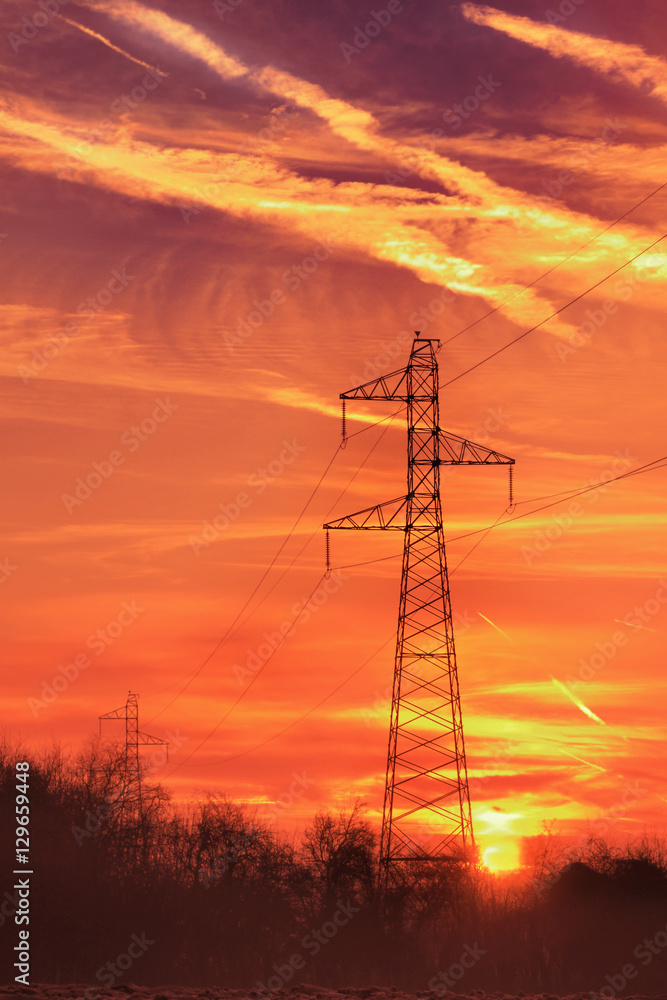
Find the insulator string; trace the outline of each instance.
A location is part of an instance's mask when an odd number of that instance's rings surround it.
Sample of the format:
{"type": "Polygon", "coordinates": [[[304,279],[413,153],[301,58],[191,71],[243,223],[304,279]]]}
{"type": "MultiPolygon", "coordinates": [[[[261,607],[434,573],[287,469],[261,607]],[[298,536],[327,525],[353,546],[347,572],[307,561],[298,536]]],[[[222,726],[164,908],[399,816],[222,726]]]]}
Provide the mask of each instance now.
{"type": "Polygon", "coordinates": [[[515,505],[514,502],[514,496],[513,469],[513,463],[509,465],[509,500],[508,509],[510,512],[513,511],[515,505]]]}
{"type": "Polygon", "coordinates": [[[329,528],[326,531],[326,571],[327,577],[329,576],[331,571],[330,560],[330,539],[329,528]]]}
{"type": "Polygon", "coordinates": [[[343,397],[342,402],[342,440],[341,447],[345,447],[347,442],[346,423],[346,401],[343,397]]]}

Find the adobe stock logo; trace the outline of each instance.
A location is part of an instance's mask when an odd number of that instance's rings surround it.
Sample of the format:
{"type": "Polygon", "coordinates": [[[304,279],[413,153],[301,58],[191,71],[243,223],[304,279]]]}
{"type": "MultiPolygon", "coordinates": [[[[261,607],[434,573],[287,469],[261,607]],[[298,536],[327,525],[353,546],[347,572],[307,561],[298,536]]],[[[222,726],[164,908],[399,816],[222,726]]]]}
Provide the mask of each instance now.
{"type": "Polygon", "coordinates": [[[452,130],[458,129],[464,121],[471,117],[481,106],[487,100],[502,86],[502,82],[493,80],[493,74],[484,77],[478,76],[478,84],[473,92],[465,97],[463,101],[444,111],[442,117],[445,122],[451,126],[452,130]]]}
{"type": "Polygon", "coordinates": [[[359,54],[384,30],[389,26],[395,17],[403,12],[406,7],[398,0],[389,0],[386,7],[379,10],[370,10],[369,15],[369,21],[362,27],[356,24],[352,44],[344,42],[340,43],[340,48],[345,60],[349,65],[353,56],[359,54]]]}
{"type": "MultiPolygon", "coordinates": [[[[221,537],[222,533],[250,507],[254,499],[248,492],[240,491],[230,503],[218,505],[220,513],[215,514],[211,519],[202,522],[202,536],[190,535],[188,541],[194,554],[198,556],[202,548],[206,548],[221,537]]],[[[269,462],[265,468],[259,468],[247,478],[246,482],[254,491],[257,496],[261,495],[305,450],[305,446],[299,446],[294,438],[292,442],[286,440],[282,442],[283,448],[278,457],[269,462]]]]}
{"type": "Polygon", "coordinates": [[[9,32],[7,36],[8,41],[14,52],[18,53],[21,46],[27,44],[36,37],[40,29],[47,26],[53,18],[58,16],[60,7],[67,4],[70,0],[38,0],[38,5],[41,9],[30,17],[26,16],[22,18],[21,23],[20,33],[9,32]]]}
{"type": "MultiPolygon", "coordinates": [[[[82,504],[113,475],[117,468],[125,463],[127,457],[120,449],[114,449],[102,460],[93,462],[91,471],[77,478],[71,493],[62,493],[61,497],[67,513],[71,515],[74,509],[82,504]]],[[[131,454],[137,451],[143,442],[147,441],[168,418],[178,409],[180,404],[171,403],[167,395],[166,399],[155,398],[156,405],[150,416],[145,417],[139,424],[133,425],[120,436],[120,444],[131,454]]]]}

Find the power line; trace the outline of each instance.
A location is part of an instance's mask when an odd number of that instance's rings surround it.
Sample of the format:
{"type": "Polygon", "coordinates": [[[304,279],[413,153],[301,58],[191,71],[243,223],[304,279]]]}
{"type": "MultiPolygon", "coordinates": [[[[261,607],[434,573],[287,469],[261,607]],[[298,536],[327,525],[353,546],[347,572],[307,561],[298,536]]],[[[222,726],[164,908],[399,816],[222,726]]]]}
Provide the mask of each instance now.
{"type": "MultiPolygon", "coordinates": [[[[210,732],[181,764],[177,765],[178,768],[187,762],[214,734],[222,724],[231,714],[235,708],[245,696],[254,684],[270,661],[281,646],[298,618],[303,612],[325,578],[325,573],[319,580],[313,589],[309,597],[304,604],[294,616],[290,625],[284,634],[283,638],[273,650],[256,673],[249,684],[240,695],[233,703],[225,714],[210,732]]],[[[391,415],[389,423],[372,447],[348,483],[327,513],[331,511],[340,500],[347,490],[375,449],[379,444],[391,424],[393,417],[391,415]]],[[[313,538],[316,532],[314,532],[290,564],[262,600],[265,600],[291,567],[313,538]]],[[[167,777],[171,776],[177,768],[175,768],[167,777]]]]}
{"type": "Polygon", "coordinates": [[[497,306],[492,309],[442,343],[443,347],[502,309],[506,305],[517,297],[537,284],[586,248],[626,218],[667,186],[667,182],[665,182],[594,236],[531,282],[518,291],[514,293],[497,306]]]}
{"type": "MultiPolygon", "coordinates": [[[[566,496],[576,493],[577,487],[572,488],[572,489],[555,493],[532,499],[515,502],[515,506],[524,505],[530,503],[534,503],[549,499],[566,496]]],[[[664,461],[664,457],[644,465],[634,470],[630,470],[608,482],[611,482],[650,470],[652,466],[656,465],[660,462],[664,461]]],[[[601,483],[591,488],[599,488],[607,483],[601,483]]]]}
{"type": "MultiPolygon", "coordinates": [[[[461,566],[484,540],[485,540],[488,535],[496,526],[506,511],[502,511],[495,520],[486,530],[466,554],[457,564],[452,571],[450,575],[454,575],[461,566]]],[[[450,539],[450,542],[457,540],[455,539],[450,539]]]]}
{"type": "MultiPolygon", "coordinates": [[[[239,620],[275,564],[279,556],[292,535],[332,464],[341,447],[339,445],[312,493],[275,556],[244,605],[241,609],[223,637],[212,651],[194,672],[184,686],[150,721],[152,721],[169,708],[181,696],[225,642],[235,634],[266,600],[320,530],[319,525],[283,572],[264,595],[261,600],[243,619],[239,620]]],[[[352,437],[388,421],[388,423],[330,509],[327,514],[335,507],[377,447],[399,411],[396,411],[375,424],[364,428],[347,437],[352,437]]],[[[171,684],[161,691],[169,690],[175,684],[171,684]]],[[[158,692],[150,697],[154,697],[163,692],[158,692]]]]}
{"type": "MultiPolygon", "coordinates": [[[[148,721],[151,722],[170,707],[190,685],[225,642],[275,564],[279,556],[292,535],[332,464],[342,445],[339,445],[332,457],[294,524],[278,550],[269,566],[265,571],[251,594],[223,637],[192,675],[182,689],[157,713],[148,721]]],[[[667,233],[658,239],[584,291],[571,299],[565,304],[537,324],[510,341],[477,363],[444,384],[443,389],[478,368],[530,334],[583,298],[591,292],[663,241],[667,237],[667,233]]],[[[377,423],[382,423],[388,420],[392,420],[401,411],[397,411],[377,423]]],[[[501,523],[505,524],[527,515],[519,515],[501,523]]],[[[350,437],[363,433],[371,427],[367,427],[355,432],[350,437]]],[[[385,561],[380,559],[353,565],[367,565],[373,562],[385,561]]],[[[667,183],[656,190],[653,194],[665,187],[667,183]]],[[[582,495],[576,492],[573,496],[582,495]]],[[[653,196],[649,195],[644,201],[653,196]]],[[[464,535],[457,538],[469,537],[464,535]]],[[[492,529],[482,529],[487,531],[492,529]]],[[[454,541],[459,539],[450,539],[454,541]]],[[[392,556],[387,558],[396,558],[392,556]]]]}
{"type": "MultiPolygon", "coordinates": [[[[260,743],[238,754],[216,761],[191,764],[187,766],[212,766],[230,762],[238,759],[261,748],[281,736],[299,723],[307,718],[323,704],[337,693],[367,666],[396,636],[396,630],[357,668],[328,694],[307,711],[281,730],[260,743]]],[[[474,545],[452,571],[450,575],[454,575],[460,566],[485,538],[482,538],[474,545]]],[[[171,771],[169,777],[179,767],[184,765],[189,758],[188,758],[171,771]]],[[[495,525],[495,524],[486,529],[487,534],[495,525]]],[[[395,556],[384,558],[396,558],[395,556]]]]}
{"type": "Polygon", "coordinates": [[[481,366],[530,334],[583,298],[591,292],[663,241],[667,237],[667,233],[658,239],[584,291],[570,300],[531,328],[513,339],[486,357],[444,384],[443,389],[481,366]]]}
{"type": "MultiPolygon", "coordinates": [[[[638,468],[627,472],[606,481],[579,489],[574,488],[559,494],[553,494],[524,501],[520,501],[521,504],[534,503],[553,497],[564,497],[571,499],[621,480],[626,478],[667,467],[667,455],[663,457],[638,468]]],[[[493,529],[533,515],[558,504],[564,501],[556,500],[553,502],[502,521],[498,519],[491,525],[449,538],[449,542],[459,541],[480,534],[486,535],[493,529]]],[[[346,564],[336,568],[341,569],[357,568],[381,562],[399,558],[400,553],[352,564],[346,564]]],[[[464,558],[468,557],[469,553],[464,558]]]]}
{"type": "Polygon", "coordinates": [[[224,758],[218,761],[200,762],[187,766],[213,766],[231,762],[249,754],[278,738],[307,718],[340,690],[365,668],[371,660],[381,652],[388,643],[394,640],[396,636],[395,630],[367,659],[336,687],[306,712],[278,732],[252,747],[235,755],[224,758]]]}
{"type": "MultiPolygon", "coordinates": [[[[307,711],[281,730],[259,743],[244,751],[217,761],[199,762],[187,766],[216,766],[234,761],[264,747],[269,743],[283,735],[308,717],[339,691],[365,668],[372,659],[380,653],[389,642],[394,640],[396,635],[395,630],[367,659],[328,694],[307,711]]],[[[512,520],[518,520],[557,504],[562,501],[557,501],[537,510],[532,510],[503,522],[497,521],[485,528],[450,538],[450,542],[461,540],[482,533],[483,537],[477,541],[451,572],[452,576],[493,529],[512,520]]],[[[635,470],[631,470],[609,481],[609,483],[646,472],[667,467],[667,455],[635,470]],[[664,465],[657,464],[664,461],[664,465]]],[[[568,496],[569,499],[609,484],[601,483],[576,491],[566,491],[562,494],[554,494],[521,502],[532,503],[555,496],[568,496]]],[[[341,569],[353,568],[397,558],[400,553],[378,559],[337,567],[341,569]]],[[[189,761],[192,755],[176,766],[167,778],[189,761]]],[[[222,724],[223,718],[214,731],[222,724]]]]}
{"type": "MultiPolygon", "coordinates": [[[[261,605],[270,595],[300,557],[316,535],[321,534],[321,527],[318,523],[317,528],[313,531],[304,544],[281,574],[255,607],[237,627],[236,632],[256,612],[261,605]]],[[[375,427],[389,419],[389,422],[370,449],[344,488],[326,513],[325,518],[332,511],[346,493],[352,483],[382,440],[397,413],[382,420],[375,427]]],[[[369,426],[363,430],[373,429],[369,426]]]]}
{"type": "Polygon", "coordinates": [[[342,449],[339,443],[318,482],[312,491],[296,520],[274,556],[271,562],[262,575],[249,597],[224,635],[196,669],[182,688],[167,704],[148,721],[151,722],[165,712],[184,692],[196,678],[226,641],[242,615],[267,577],[295,530],[318,489],[332,465],[338,453],[342,449]]]}
{"type": "Polygon", "coordinates": [[[281,647],[287,636],[294,626],[297,620],[303,612],[326,577],[324,573],[318,581],[305,602],[293,616],[289,627],[285,632],[281,640],[255,673],[251,680],[216,724],[184,760],[173,769],[167,777],[169,777],[194,756],[217,731],[226,720],[240,702],[248,693],[259,678],[277,650],[281,647]]]}
{"type": "MultiPolygon", "coordinates": [[[[264,581],[275,564],[282,551],[294,532],[304,513],[309,505],[327,473],[340,449],[342,445],[339,445],[329,462],[324,472],[312,492],[289,533],[284,540],[274,557],[271,563],[262,576],[253,591],[225,634],[210,653],[192,675],[184,686],[158,713],[152,717],[151,721],[158,717],[178,699],[190,685],[213,657],[230,635],[232,631],[243,614],[248,607],[264,581]]],[[[468,369],[446,383],[443,388],[452,384],[503,352],[511,346],[541,327],[547,322],[554,318],[575,303],[583,298],[623,269],[663,241],[667,237],[667,233],[651,244],[607,275],[602,279],[591,286],[583,292],[569,300],[569,301],[540,322],[506,344],[468,369]]],[[[522,514],[499,523],[504,524],[511,523],[511,522],[541,511],[557,504],[558,500],[551,504],[548,504],[541,508],[522,514]]],[[[486,535],[498,525],[498,519],[493,525],[479,531],[471,532],[450,540],[453,541],[458,540],[482,532],[486,535]]],[[[351,568],[354,566],[368,565],[375,562],[385,561],[387,559],[396,558],[396,556],[389,556],[382,559],[365,561],[366,562],[355,564],[350,564],[350,566],[340,568],[351,568]]],[[[624,218],[637,207],[642,204],[664,187],[667,186],[667,184],[663,184],[654,192],[620,218],[617,222],[624,218]]],[[[598,489],[601,484],[571,494],[570,498],[573,499],[574,497],[590,491],[590,489],[598,489]]],[[[640,470],[635,470],[615,478],[612,482],[632,474],[637,474],[640,470]]],[[[227,716],[224,716],[212,732],[206,738],[204,742],[217,730],[227,716]]],[[[382,423],[388,420],[392,421],[399,411],[394,412],[396,413],[390,415],[378,423],[382,423]]],[[[363,428],[359,431],[355,432],[350,437],[363,433],[371,427],[363,428]]],[[[577,251],[570,255],[566,260],[573,256],[587,245],[589,245],[595,237],[577,251]]],[[[229,710],[231,712],[240,699],[239,697],[229,710]]],[[[561,265],[556,265],[555,267],[546,272],[544,276],[554,270],[561,265]]],[[[604,232],[611,228],[616,223],[612,223],[604,232]]],[[[487,314],[490,315],[497,310],[498,307],[487,314]]],[[[456,338],[450,338],[450,341],[445,341],[446,344],[456,338]]],[[[274,585],[269,593],[274,589],[277,584],[274,585]]],[[[525,287],[528,288],[533,286],[531,284],[525,287]]],[[[293,565],[295,560],[294,559],[289,568],[293,565]]],[[[313,536],[306,544],[308,545],[313,536]]],[[[465,330],[458,332],[461,333],[465,332],[465,330]]],[[[652,466],[657,463],[651,463],[652,466]]],[[[527,501],[521,502],[526,504],[527,501]]],[[[538,278],[536,281],[542,280],[538,278]]],[[[259,676],[260,671],[256,676],[259,676]]],[[[603,234],[601,232],[598,236],[603,234]]],[[[305,545],[301,551],[306,547],[305,545]]],[[[196,749],[193,753],[197,752],[196,749]]],[[[471,324],[473,327],[475,324],[471,324]]],[[[531,283],[535,284],[536,282],[531,283]]],[[[255,679],[254,677],[253,684],[255,679]]]]}

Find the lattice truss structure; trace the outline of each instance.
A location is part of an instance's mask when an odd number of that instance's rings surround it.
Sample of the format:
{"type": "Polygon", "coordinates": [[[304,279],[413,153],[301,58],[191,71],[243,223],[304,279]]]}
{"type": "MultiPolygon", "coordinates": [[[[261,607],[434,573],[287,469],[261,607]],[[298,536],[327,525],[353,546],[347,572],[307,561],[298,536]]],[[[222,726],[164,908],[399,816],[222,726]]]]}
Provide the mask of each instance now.
{"type": "Polygon", "coordinates": [[[125,705],[99,717],[100,732],[102,721],[121,720],[125,721],[125,741],[119,786],[116,790],[115,799],[119,806],[122,820],[135,821],[142,817],[142,772],[140,754],[140,747],[153,746],[164,746],[168,755],[168,741],[139,731],[138,695],[130,691],[125,705]]]}
{"type": "Polygon", "coordinates": [[[381,843],[381,869],[388,880],[392,866],[406,862],[469,857],[474,844],[443,525],[439,472],[443,465],[514,465],[514,459],[440,429],[438,369],[435,347],[440,341],[419,338],[417,333],[406,367],[341,394],[341,400],[363,399],[405,402],[406,407],[408,467],[406,495],[328,523],[326,529],[399,530],[405,533],[381,843]]]}

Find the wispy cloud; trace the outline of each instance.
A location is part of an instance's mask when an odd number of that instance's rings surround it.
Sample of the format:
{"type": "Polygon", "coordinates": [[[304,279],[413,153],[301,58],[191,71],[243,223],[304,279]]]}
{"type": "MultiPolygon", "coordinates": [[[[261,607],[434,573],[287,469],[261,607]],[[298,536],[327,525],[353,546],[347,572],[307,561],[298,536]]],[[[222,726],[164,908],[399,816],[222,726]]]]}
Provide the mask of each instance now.
{"type": "MultiPolygon", "coordinates": [[[[71,179],[163,203],[205,206],[318,240],[334,237],[347,253],[359,253],[406,269],[424,282],[486,300],[519,326],[533,325],[554,311],[553,292],[524,288],[526,275],[555,262],[566,252],[598,234],[601,226],[594,218],[571,211],[554,199],[540,202],[523,191],[499,185],[486,174],[432,150],[422,149],[384,135],[373,114],[328,94],[323,88],[272,66],[255,71],[189,24],[131,0],[112,6],[88,0],[86,6],[152,36],[203,62],[226,81],[247,78],[248,83],[308,110],[327,123],[334,134],[383,162],[409,162],[416,175],[443,184],[443,194],[360,182],[336,184],[327,179],[309,180],[279,163],[271,151],[231,157],[203,150],[131,138],[131,129],[94,145],[85,142],[81,160],[70,169],[71,179]],[[552,251],[545,252],[545,233],[552,238],[552,251]],[[522,238],[518,241],[515,221],[522,219],[522,238]]],[[[53,169],[52,152],[65,155],[86,129],[34,106],[28,113],[16,114],[8,110],[2,116],[6,129],[23,140],[3,153],[30,170],[48,172],[53,169]]],[[[619,227],[597,240],[593,249],[558,273],[567,291],[571,274],[637,251],[646,238],[636,227],[619,227]]],[[[553,335],[570,338],[576,329],[565,319],[556,318],[545,329],[553,335]]],[[[488,11],[492,9],[465,5],[467,13],[488,11]]]]}
{"type": "Polygon", "coordinates": [[[639,46],[610,40],[570,30],[557,25],[538,23],[528,18],[513,15],[486,5],[464,3],[461,8],[464,15],[470,22],[490,27],[534,47],[547,51],[556,58],[566,57],[615,81],[628,84],[667,103],[667,61],[660,57],[650,55],[639,46]]]}
{"type": "Polygon", "coordinates": [[[227,54],[203,34],[184,22],[176,20],[158,10],[149,8],[129,0],[122,0],[117,4],[110,5],[92,0],[86,0],[81,5],[102,13],[136,28],[149,32],[163,41],[189,53],[203,62],[225,79],[231,79],[248,74],[247,67],[227,54]]]}
{"type": "MultiPolygon", "coordinates": [[[[210,177],[224,175],[225,157],[191,149],[157,148],[150,143],[123,138],[85,146],[80,163],[72,167],[73,178],[138,197],[171,204],[207,205],[239,217],[251,217],[313,239],[333,238],[350,251],[361,251],[373,258],[408,269],[421,280],[466,295],[476,295],[498,304],[522,287],[511,282],[499,282],[488,263],[476,263],[452,254],[445,231],[442,237],[432,230],[434,221],[447,218],[448,206],[446,196],[429,196],[426,204],[415,206],[412,197],[396,189],[388,196],[386,189],[357,183],[333,185],[329,180],[306,180],[278,164],[248,156],[244,171],[237,171],[237,156],[228,158],[242,180],[209,183],[210,177]]],[[[64,128],[61,122],[46,123],[4,111],[0,116],[6,130],[31,142],[11,149],[11,157],[25,167],[47,173],[53,171],[53,153],[65,155],[77,140],[77,130],[64,128]]],[[[551,310],[538,294],[528,292],[505,306],[505,314],[519,323],[535,322],[551,310]]],[[[550,332],[568,336],[572,330],[566,322],[550,324],[550,332]]]]}

